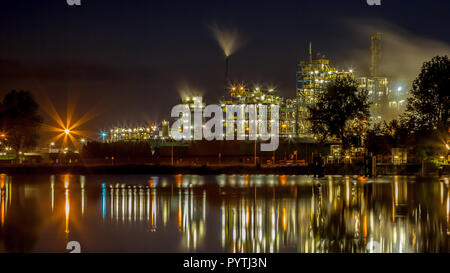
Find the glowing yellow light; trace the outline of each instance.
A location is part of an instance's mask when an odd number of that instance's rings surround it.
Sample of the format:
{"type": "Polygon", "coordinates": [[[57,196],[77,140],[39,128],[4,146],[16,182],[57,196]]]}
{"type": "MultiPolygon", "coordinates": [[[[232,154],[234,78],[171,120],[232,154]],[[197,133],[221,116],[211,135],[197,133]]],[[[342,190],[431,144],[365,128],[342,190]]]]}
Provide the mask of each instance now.
{"type": "Polygon", "coordinates": [[[394,187],[395,191],[395,205],[398,205],[399,193],[398,182],[396,182],[394,183],[395,189],[394,187]]]}
{"type": "Polygon", "coordinates": [[[81,126],[99,115],[103,112],[102,107],[97,106],[85,113],[78,119],[74,119],[74,115],[77,102],[77,94],[69,94],[67,105],[67,112],[66,119],[64,122],[61,115],[58,112],[52,102],[47,96],[43,96],[42,101],[43,106],[42,108],[49,117],[51,118],[52,122],[48,124],[43,124],[43,130],[56,133],[49,141],[49,143],[55,143],[50,146],[60,145],[63,147],[69,145],[69,141],[75,147],[79,145],[79,141],[74,137],[78,136],[80,137],[90,134],[86,131],[80,129],[81,126]],[[61,141],[58,145],[59,139],[61,141]]]}

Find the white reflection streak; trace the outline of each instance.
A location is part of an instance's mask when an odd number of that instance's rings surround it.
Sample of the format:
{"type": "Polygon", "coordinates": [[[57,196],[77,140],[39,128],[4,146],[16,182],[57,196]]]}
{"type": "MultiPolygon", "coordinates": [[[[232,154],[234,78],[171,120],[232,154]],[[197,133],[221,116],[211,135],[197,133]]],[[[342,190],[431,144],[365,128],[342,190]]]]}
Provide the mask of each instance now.
{"type": "Polygon", "coordinates": [[[205,220],[206,218],[206,192],[204,189],[203,194],[203,201],[202,199],[203,212],[202,219],[205,220]]]}
{"type": "Polygon", "coordinates": [[[152,228],[156,229],[156,208],[157,210],[156,205],[156,196],[155,192],[152,192],[152,228]]]}
{"type": "Polygon", "coordinates": [[[191,189],[189,193],[191,194],[189,194],[190,206],[190,217],[192,220],[193,216],[193,190],[191,189]]]}
{"type": "Polygon", "coordinates": [[[115,210],[116,216],[115,214],[116,220],[116,222],[119,222],[119,191],[121,190],[117,189],[116,188],[115,195],[115,210]]]}
{"type": "Polygon", "coordinates": [[[121,220],[122,218],[122,223],[125,223],[125,217],[126,201],[126,193],[124,188],[122,188],[121,193],[122,197],[121,195],[122,207],[122,215],[121,220]]]}
{"type": "Polygon", "coordinates": [[[446,207],[447,221],[448,223],[450,211],[450,190],[447,195],[447,202],[446,207]]]}
{"type": "Polygon", "coordinates": [[[132,214],[131,211],[132,213],[132,194],[131,189],[128,189],[128,209],[127,214],[128,218],[128,222],[131,223],[132,219],[131,221],[132,214]]]}
{"type": "Polygon", "coordinates": [[[395,186],[395,203],[396,207],[398,205],[399,191],[398,187],[398,183],[396,180],[394,184],[395,186]]]}
{"type": "Polygon", "coordinates": [[[143,196],[143,191],[141,188],[139,191],[139,221],[142,222],[143,218],[144,203],[143,196]]]}
{"type": "Polygon", "coordinates": [[[224,200],[222,200],[221,209],[220,207],[221,213],[221,222],[222,240],[222,247],[225,248],[225,242],[226,238],[225,231],[225,209],[224,200]]]}
{"type": "Polygon", "coordinates": [[[110,190],[111,190],[110,195],[111,199],[110,197],[111,200],[110,203],[111,219],[112,220],[113,220],[114,210],[114,188],[111,187],[110,190]]]}
{"type": "Polygon", "coordinates": [[[51,209],[53,213],[54,207],[54,183],[55,185],[54,179],[54,175],[52,175],[51,178],[51,209]]]}
{"type": "Polygon", "coordinates": [[[85,205],[85,178],[84,176],[80,176],[81,195],[81,211],[82,215],[84,215],[85,205]]]}
{"type": "Polygon", "coordinates": [[[347,205],[349,205],[350,197],[350,183],[347,178],[346,185],[346,197],[347,205]]]}
{"type": "Polygon", "coordinates": [[[148,188],[146,194],[147,194],[146,203],[147,208],[146,212],[147,214],[146,218],[150,224],[150,191],[148,188]]]}
{"type": "Polygon", "coordinates": [[[185,229],[187,228],[189,223],[188,224],[189,218],[189,198],[184,195],[184,199],[183,216],[183,228],[185,229]]]}
{"type": "Polygon", "coordinates": [[[134,189],[133,192],[133,210],[134,208],[133,213],[133,221],[136,222],[137,220],[137,196],[136,189],[134,189]]]}

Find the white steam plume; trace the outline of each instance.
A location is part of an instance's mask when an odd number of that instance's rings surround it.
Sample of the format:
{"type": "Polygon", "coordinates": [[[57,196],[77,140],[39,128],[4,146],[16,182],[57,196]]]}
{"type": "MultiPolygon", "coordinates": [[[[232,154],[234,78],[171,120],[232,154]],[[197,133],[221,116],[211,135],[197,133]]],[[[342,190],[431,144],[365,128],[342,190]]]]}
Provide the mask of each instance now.
{"type": "Polygon", "coordinates": [[[234,53],[242,46],[242,39],[240,33],[235,29],[227,29],[221,28],[216,24],[212,24],[209,28],[213,35],[216,40],[223,51],[224,55],[227,57],[231,56],[234,53]]]}
{"type": "Polygon", "coordinates": [[[386,76],[390,77],[394,80],[406,83],[410,86],[412,82],[418,75],[422,66],[423,62],[431,60],[431,58],[437,55],[450,55],[450,45],[444,42],[423,37],[413,34],[397,26],[384,22],[360,23],[362,22],[352,21],[351,25],[356,27],[360,37],[367,37],[367,41],[368,47],[364,49],[355,50],[351,57],[352,61],[358,64],[360,68],[364,67],[368,68],[370,65],[370,36],[380,32],[382,33],[382,40],[381,44],[382,50],[382,57],[379,68],[380,76],[386,76]]]}

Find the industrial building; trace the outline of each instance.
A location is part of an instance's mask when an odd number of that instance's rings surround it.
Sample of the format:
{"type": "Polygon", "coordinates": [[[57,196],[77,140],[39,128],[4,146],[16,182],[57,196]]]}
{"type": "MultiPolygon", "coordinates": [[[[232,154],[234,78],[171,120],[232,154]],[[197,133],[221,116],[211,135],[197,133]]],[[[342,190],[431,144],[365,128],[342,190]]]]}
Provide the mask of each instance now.
{"type": "MultiPolygon", "coordinates": [[[[235,109],[241,105],[265,105],[267,108],[267,119],[271,121],[271,107],[275,106],[279,106],[282,102],[283,98],[277,95],[277,90],[271,87],[257,86],[249,87],[244,84],[232,84],[229,89],[226,95],[220,100],[220,104],[222,108],[223,113],[225,114],[227,110],[227,107],[232,106],[231,109],[235,109]]],[[[249,139],[249,115],[246,111],[244,119],[245,136],[240,136],[249,139]]],[[[267,122],[267,128],[270,133],[271,131],[271,122],[267,122]]],[[[224,133],[227,129],[227,124],[224,119],[224,133]]],[[[259,120],[261,116],[258,113],[256,118],[259,120]]],[[[237,129],[235,128],[235,132],[237,133],[237,129]]]]}
{"type": "Polygon", "coordinates": [[[393,86],[388,76],[383,74],[382,70],[380,67],[382,63],[382,33],[377,33],[371,36],[371,57],[370,76],[364,76],[356,78],[356,80],[360,89],[364,89],[368,91],[369,99],[372,103],[370,111],[371,113],[371,119],[372,123],[392,120],[402,113],[406,106],[406,100],[407,94],[404,86],[399,84],[397,86],[393,86]]]}
{"type": "Polygon", "coordinates": [[[367,90],[368,92],[369,99],[372,103],[370,111],[371,115],[371,122],[378,122],[386,120],[386,115],[389,111],[389,95],[391,91],[389,87],[389,81],[387,77],[375,77],[360,77],[356,78],[357,83],[359,89],[367,90]]]}
{"type": "Polygon", "coordinates": [[[297,66],[297,92],[296,96],[297,101],[296,112],[296,124],[295,133],[297,137],[312,137],[311,122],[309,119],[309,112],[308,108],[316,103],[319,94],[325,90],[328,84],[339,77],[354,77],[352,70],[347,71],[343,70],[339,71],[337,68],[330,65],[330,60],[323,56],[313,59],[312,54],[312,49],[310,43],[309,57],[309,61],[300,61],[297,66]]]}
{"type": "Polygon", "coordinates": [[[280,115],[279,113],[280,121],[280,128],[279,126],[280,133],[280,137],[283,137],[292,138],[296,136],[296,132],[297,110],[297,100],[298,99],[294,98],[293,99],[289,99],[283,100],[282,104],[280,106],[280,115]]]}
{"type": "MultiPolygon", "coordinates": [[[[184,128],[184,126],[181,128],[183,131],[188,130],[190,131],[190,137],[184,140],[192,140],[194,136],[194,130],[202,130],[202,125],[204,120],[203,115],[202,113],[205,107],[205,103],[203,102],[203,98],[200,96],[188,96],[182,98],[182,104],[188,106],[191,111],[190,115],[191,121],[190,125],[191,124],[190,128],[184,128]],[[194,121],[194,115],[196,111],[199,111],[202,118],[202,123],[197,125],[194,121]]],[[[187,118],[188,117],[183,117],[183,119],[187,118]]]]}
{"type": "MultiPolygon", "coordinates": [[[[232,82],[230,78],[228,58],[226,62],[226,82],[225,95],[218,101],[225,116],[228,106],[253,105],[266,105],[269,116],[271,107],[279,106],[279,136],[283,138],[314,138],[308,108],[315,104],[320,93],[324,92],[328,84],[341,77],[349,77],[356,80],[358,88],[367,90],[371,103],[371,122],[378,122],[394,118],[403,112],[406,102],[405,86],[399,85],[393,87],[388,77],[382,74],[380,67],[382,60],[382,33],[377,33],[371,37],[371,58],[370,75],[357,77],[352,69],[346,70],[339,69],[331,64],[330,60],[323,55],[317,54],[314,59],[311,44],[309,46],[309,59],[298,62],[296,73],[296,95],[291,98],[284,98],[280,96],[275,88],[264,86],[253,86],[243,83],[232,82]]],[[[109,129],[107,142],[128,141],[136,141],[158,139],[164,140],[171,138],[169,122],[164,120],[161,124],[155,124],[131,127],[127,126],[120,126],[109,129]]],[[[193,122],[195,109],[203,111],[205,104],[201,96],[184,96],[181,103],[190,107],[191,111],[191,128],[182,128],[181,130],[187,129],[191,131],[191,137],[185,140],[193,139],[195,123],[193,122]]],[[[245,115],[245,130],[247,139],[249,130],[248,113],[245,115]]],[[[227,132],[226,120],[223,119],[223,133],[227,132]]],[[[267,126],[271,132],[270,121],[267,126]]],[[[205,122],[202,114],[202,125],[205,122]]]]}
{"type": "Polygon", "coordinates": [[[110,129],[108,134],[104,141],[109,142],[130,142],[134,141],[136,142],[155,139],[159,139],[160,133],[159,126],[156,124],[147,124],[149,125],[133,126],[116,126],[110,129]]]}

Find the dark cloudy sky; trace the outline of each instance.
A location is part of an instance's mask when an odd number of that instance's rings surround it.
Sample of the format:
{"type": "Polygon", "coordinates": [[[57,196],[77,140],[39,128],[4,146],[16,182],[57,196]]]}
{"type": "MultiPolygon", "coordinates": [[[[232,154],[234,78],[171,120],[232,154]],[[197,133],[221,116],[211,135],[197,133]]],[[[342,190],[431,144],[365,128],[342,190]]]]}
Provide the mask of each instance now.
{"type": "Polygon", "coordinates": [[[180,86],[189,86],[203,93],[207,102],[212,103],[223,94],[224,70],[224,57],[208,28],[212,23],[238,29],[245,39],[245,45],[231,57],[231,74],[234,79],[276,85],[283,96],[295,96],[295,71],[297,61],[307,57],[307,43],[312,40],[314,52],[324,54],[336,65],[343,68],[352,67],[363,73],[369,60],[369,31],[383,30],[400,41],[391,41],[396,50],[406,47],[411,54],[396,60],[396,64],[415,67],[417,62],[409,63],[407,58],[425,59],[413,52],[426,52],[429,56],[448,51],[450,36],[448,13],[450,7],[449,0],[417,1],[383,0],[380,7],[369,7],[364,0],[280,0],[274,1],[258,0],[205,0],[81,0],[82,7],[69,7],[64,0],[2,0],[0,8],[0,91],[2,95],[12,89],[27,89],[34,92],[39,100],[48,95],[60,113],[64,113],[69,92],[79,94],[77,116],[97,106],[104,112],[86,125],[89,129],[108,127],[117,123],[129,123],[162,119],[170,115],[170,107],[178,103],[180,86]]]}

